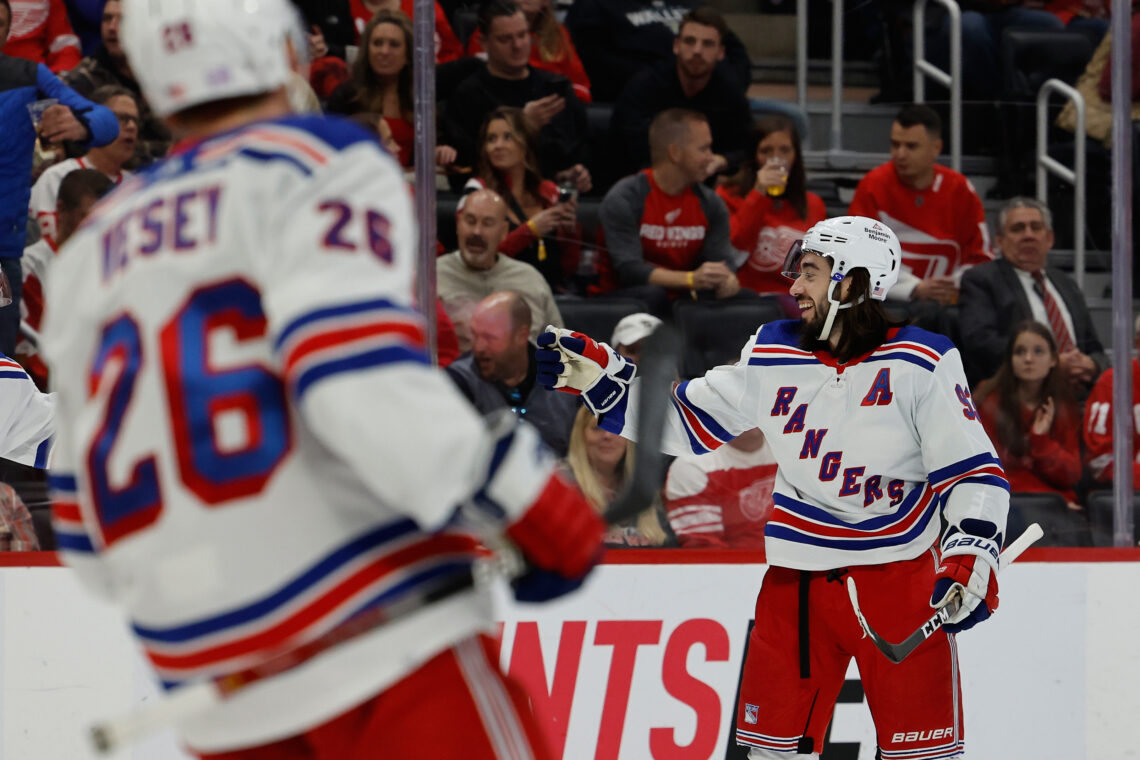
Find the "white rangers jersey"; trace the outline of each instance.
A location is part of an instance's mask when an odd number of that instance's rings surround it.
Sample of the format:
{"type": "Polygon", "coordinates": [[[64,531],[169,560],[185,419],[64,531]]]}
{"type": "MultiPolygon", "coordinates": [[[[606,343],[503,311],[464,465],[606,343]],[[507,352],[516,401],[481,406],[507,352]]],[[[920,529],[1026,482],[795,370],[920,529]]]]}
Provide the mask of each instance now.
{"type": "MultiPolygon", "coordinates": [[[[478,547],[468,535],[439,529],[486,476],[491,447],[486,426],[443,373],[430,366],[422,320],[411,307],[417,228],[401,169],[380,150],[373,135],[346,121],[287,116],[179,147],[168,160],[135,176],[100,203],[53,263],[42,345],[58,390],[61,428],[53,471],[54,521],[62,556],[90,585],[124,606],[146,655],[166,686],[234,673],[313,642],[357,613],[464,586],[478,547]]],[[[369,631],[231,697],[180,725],[183,738],[197,751],[220,751],[288,736],[322,722],[379,692],[437,652],[491,624],[490,601],[469,587],[369,631]]]]}
{"type": "MultiPolygon", "coordinates": [[[[830,355],[799,349],[799,321],[789,320],[765,324],[744,348],[737,364],[718,368],[675,387],[662,448],[672,454],[709,452],[752,426],[761,428],[778,464],[773,512],[765,529],[765,551],[770,564],[798,569],[819,570],[911,559],[930,548],[939,535],[941,510],[952,525],[973,517],[1005,526],[1009,487],[999,460],[975,411],[956,347],[946,338],[912,326],[891,330],[887,341],[868,355],[840,367],[830,355]],[[987,498],[971,499],[971,489],[992,489],[987,498]]],[[[611,432],[636,431],[636,393],[630,393],[621,407],[603,416],[600,425],[611,432]]]]}
{"type": "Polygon", "coordinates": [[[45,468],[48,464],[54,427],[55,394],[42,394],[20,364],[0,353],[0,457],[33,467],[45,468]]]}

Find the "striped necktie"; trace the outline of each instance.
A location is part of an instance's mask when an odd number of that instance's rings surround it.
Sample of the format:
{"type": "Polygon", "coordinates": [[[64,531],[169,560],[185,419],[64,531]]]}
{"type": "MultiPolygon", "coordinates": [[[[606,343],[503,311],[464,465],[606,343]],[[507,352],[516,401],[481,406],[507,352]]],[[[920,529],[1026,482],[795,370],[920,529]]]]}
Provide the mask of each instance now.
{"type": "Polygon", "coordinates": [[[1039,270],[1030,274],[1037,284],[1037,288],[1044,304],[1050,327],[1056,339],[1059,353],[1063,353],[1075,345],[1071,334],[1065,322],[1061,312],[1059,306],[1047,287],[1043,271],[1039,270]]]}

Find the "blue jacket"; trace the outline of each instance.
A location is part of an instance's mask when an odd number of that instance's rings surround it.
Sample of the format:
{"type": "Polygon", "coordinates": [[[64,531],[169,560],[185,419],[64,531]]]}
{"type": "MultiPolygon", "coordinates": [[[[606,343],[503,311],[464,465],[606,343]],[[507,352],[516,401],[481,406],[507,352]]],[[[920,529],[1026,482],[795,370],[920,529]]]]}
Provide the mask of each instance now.
{"type": "Polygon", "coordinates": [[[101,146],[112,142],[118,135],[118,119],[109,109],[94,104],[80,96],[61,82],[45,65],[0,54],[0,258],[20,258],[25,244],[34,147],[36,132],[26,105],[42,98],[54,98],[71,109],[89,131],[89,140],[82,146],[101,146]]]}

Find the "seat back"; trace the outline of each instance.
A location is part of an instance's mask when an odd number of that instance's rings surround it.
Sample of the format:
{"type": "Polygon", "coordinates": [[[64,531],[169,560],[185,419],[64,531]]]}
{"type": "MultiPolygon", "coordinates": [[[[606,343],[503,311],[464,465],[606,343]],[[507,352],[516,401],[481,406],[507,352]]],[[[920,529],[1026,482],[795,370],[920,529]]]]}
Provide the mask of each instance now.
{"type": "Polygon", "coordinates": [[[629,298],[583,298],[559,295],[555,299],[566,329],[583,333],[598,341],[609,343],[615,327],[622,318],[631,314],[648,311],[646,304],[641,300],[629,298]]]}
{"type": "Polygon", "coordinates": [[[1092,42],[1086,36],[1069,32],[1019,28],[1010,28],[1003,30],[1001,52],[1004,99],[1035,103],[1040,86],[1047,80],[1053,77],[1073,86],[1083,72],[1093,54],[1092,42]]]}
{"type": "Polygon", "coordinates": [[[1055,493],[1033,493],[1015,492],[1010,495],[1010,507],[1007,522],[1006,543],[1020,535],[1031,523],[1040,523],[1045,535],[1035,545],[1046,547],[1075,547],[1092,545],[1088,520],[1085,512],[1078,512],[1068,509],[1065,498],[1055,493]]]}
{"type": "Polygon", "coordinates": [[[680,373],[686,379],[700,376],[715,366],[733,363],[739,358],[740,352],[751,336],[765,323],[785,318],[785,313],[778,300],[769,296],[721,302],[701,301],[677,301],[674,305],[674,320],[683,343],[680,373]]]}

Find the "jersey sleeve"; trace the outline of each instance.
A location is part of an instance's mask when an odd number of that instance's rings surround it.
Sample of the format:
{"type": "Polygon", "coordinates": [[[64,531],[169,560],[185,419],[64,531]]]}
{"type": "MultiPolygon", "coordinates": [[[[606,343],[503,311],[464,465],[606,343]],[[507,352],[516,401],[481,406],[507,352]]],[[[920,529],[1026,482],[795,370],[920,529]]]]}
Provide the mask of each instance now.
{"type": "Polygon", "coordinates": [[[430,528],[443,523],[480,480],[479,470],[486,466],[487,432],[482,420],[441,371],[430,366],[424,323],[412,305],[416,231],[410,196],[398,166],[372,143],[360,143],[338,152],[325,168],[295,189],[267,222],[267,247],[256,260],[269,332],[286,386],[306,428],[353,471],[380,500],[430,528]],[[437,473],[433,478],[422,476],[429,469],[437,473]]]}
{"type": "Polygon", "coordinates": [[[963,241],[962,252],[962,266],[967,267],[993,260],[994,256],[991,248],[989,231],[982,202],[969,180],[965,180],[962,192],[963,200],[958,219],[963,228],[960,233],[963,241]]]}
{"type": "Polygon", "coordinates": [[[1114,474],[1112,396],[1113,372],[1105,372],[1097,381],[1086,402],[1083,429],[1083,435],[1087,452],[1086,462],[1094,478],[1100,482],[1112,481],[1114,474]]]}
{"type": "Polygon", "coordinates": [[[43,237],[54,242],[56,233],[56,200],[58,193],[59,182],[54,172],[46,172],[40,176],[32,187],[29,202],[29,215],[35,220],[43,237]]]}
{"type": "MultiPolygon", "coordinates": [[[[674,384],[662,434],[661,450],[670,455],[701,454],[715,450],[744,431],[757,425],[740,410],[747,408],[744,400],[754,393],[748,360],[757,339],[755,334],[742,350],[738,364],[716,367],[701,377],[674,384]]],[[[617,406],[599,418],[599,427],[632,440],[636,440],[641,378],[635,378],[628,393],[620,400],[617,406]]]]}
{"type": "Polygon", "coordinates": [[[0,354],[0,457],[25,465],[43,469],[47,467],[51,446],[51,438],[55,428],[54,421],[55,395],[41,393],[20,365],[0,354]]]}
{"type": "MultiPolygon", "coordinates": [[[[1009,502],[1009,485],[999,459],[973,403],[957,349],[952,347],[935,363],[925,388],[919,389],[915,399],[914,420],[930,485],[941,499],[945,516],[950,525],[961,528],[963,520],[976,520],[992,523],[998,531],[1004,531],[1009,502]]],[[[966,528],[967,533],[977,532],[966,528]]]]}

